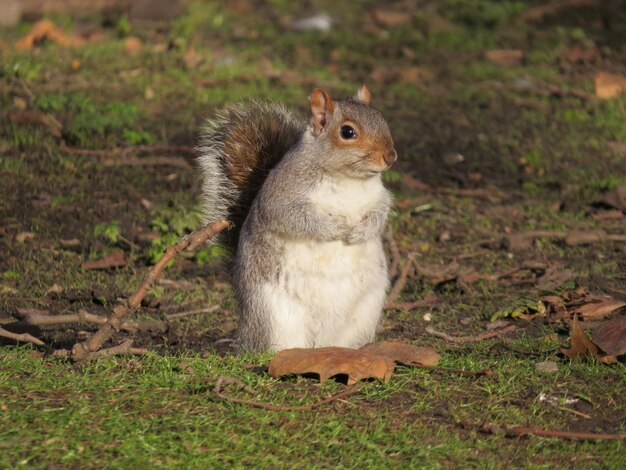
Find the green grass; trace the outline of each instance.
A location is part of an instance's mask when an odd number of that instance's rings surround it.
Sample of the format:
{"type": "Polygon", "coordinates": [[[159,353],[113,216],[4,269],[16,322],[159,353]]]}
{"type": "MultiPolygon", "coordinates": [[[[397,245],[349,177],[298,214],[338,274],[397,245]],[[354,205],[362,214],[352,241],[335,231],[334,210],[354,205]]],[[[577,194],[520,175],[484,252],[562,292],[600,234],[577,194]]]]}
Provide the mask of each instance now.
{"type": "Polygon", "coordinates": [[[536,400],[541,391],[559,397],[579,397],[592,404],[590,414],[617,412],[616,394],[625,384],[621,371],[600,366],[561,362],[558,373],[546,379],[535,374],[533,363],[504,353],[498,356],[485,347],[467,352],[445,354],[441,365],[475,371],[492,367],[495,377],[472,378],[402,367],[387,385],[376,381],[363,384],[359,393],[343,402],[308,412],[272,412],[226,402],[217,398],[211,389],[215,378],[221,374],[236,377],[254,389],[252,394],[230,389],[225,392],[238,397],[277,404],[308,404],[340,390],[343,386],[332,381],[319,385],[307,379],[279,381],[246,369],[247,364],[266,364],[267,356],[219,357],[213,355],[147,356],[136,359],[107,359],[75,368],[65,363],[32,358],[28,348],[3,348],[0,371],[1,440],[11,447],[0,456],[0,466],[26,465],[39,468],[52,461],[67,466],[98,467],[128,468],[146,464],[163,467],[254,466],[307,467],[397,467],[440,468],[454,466],[492,468],[533,465],[551,461],[553,465],[578,466],[583,455],[591,468],[618,468],[623,459],[623,443],[615,442],[588,443],[530,437],[521,448],[515,440],[484,435],[476,430],[485,421],[503,425],[560,427],[570,418],[570,414],[536,400]],[[609,385],[603,389],[593,386],[600,379],[609,385]]]}
{"type": "MultiPolygon", "coordinates": [[[[225,104],[253,97],[274,99],[306,111],[310,89],[320,85],[336,96],[350,96],[361,82],[373,89],[374,102],[389,122],[401,159],[384,178],[397,200],[412,199],[406,209],[395,208],[390,222],[403,255],[414,251],[420,264],[444,266],[454,262],[483,274],[505,274],[527,259],[575,270],[576,276],[556,290],[622,288],[625,270],[619,244],[569,247],[559,241],[539,239],[527,253],[508,253],[499,243],[505,232],[532,229],[560,230],[602,228],[614,234],[624,230],[622,221],[594,221],[589,215],[604,192],[625,183],[624,156],[608,146],[626,141],[625,96],[605,102],[594,98],[593,76],[600,68],[621,73],[624,56],[623,42],[611,38],[623,22],[622,12],[567,9],[540,22],[517,22],[537,2],[449,0],[412,13],[407,23],[391,28],[376,24],[369,10],[403,8],[393,3],[314,1],[310,12],[331,12],[335,23],[327,32],[296,32],[289,22],[304,15],[296,1],[272,0],[247,13],[213,2],[192,1],[189,12],[158,32],[143,29],[124,15],[113,19],[103,41],[66,49],[47,42],[33,51],[17,52],[10,47],[31,25],[0,30],[0,221],[0,317],[10,317],[17,308],[40,308],[57,315],[85,308],[102,314],[121,297],[129,296],[166,247],[201,224],[196,173],[169,167],[106,166],[100,157],[67,152],[62,145],[133,154],[133,146],[154,144],[194,146],[204,119],[225,104]],[[509,195],[502,201],[488,201],[446,193],[414,191],[402,183],[407,172],[436,188],[499,188],[509,195]],[[51,115],[64,126],[60,140],[38,124],[14,124],[3,113],[24,107],[51,115]],[[102,256],[114,248],[128,253],[128,267],[109,271],[82,271],[81,261],[102,256]],[[430,80],[408,84],[397,78],[377,81],[375,71],[419,66],[433,74],[430,80]],[[505,67],[488,62],[486,50],[512,47],[525,51],[522,63],[505,67]],[[598,48],[601,61],[573,64],[562,58],[570,47],[598,48]],[[136,57],[124,53],[124,39],[137,34],[145,45],[136,57]],[[452,167],[441,160],[447,149],[463,154],[465,162],[452,167]],[[68,250],[59,240],[79,239],[79,246],[68,250]],[[34,232],[35,238],[17,243],[19,232],[34,232]],[[63,287],[61,295],[46,294],[55,283],[63,287]],[[569,94],[573,89],[590,94],[587,98],[569,94]],[[192,47],[197,61],[185,59],[192,47]]],[[[475,371],[492,368],[494,377],[471,378],[457,374],[400,368],[389,383],[367,382],[356,396],[311,412],[270,412],[222,401],[212,392],[212,380],[224,373],[253,387],[254,394],[228,389],[237,397],[281,404],[311,403],[343,388],[333,381],[322,385],[307,379],[277,381],[248,367],[268,365],[268,356],[219,357],[206,346],[219,336],[231,336],[238,315],[231,288],[219,262],[225,253],[215,244],[172,264],[164,276],[187,284],[181,287],[154,286],[140,315],[151,318],[219,303],[223,311],[176,321],[168,335],[143,338],[154,350],[144,357],[108,359],[76,367],[63,361],[37,357],[29,347],[0,346],[0,467],[135,468],[148,465],[159,468],[623,468],[624,443],[484,435],[477,430],[483,422],[599,432],[624,432],[624,367],[564,360],[557,348],[567,341],[567,325],[515,320],[521,334],[513,344],[493,341],[454,348],[425,334],[423,315],[429,311],[434,328],[461,335],[479,333],[493,313],[539,295],[535,286],[478,281],[467,291],[453,281],[437,285],[421,276],[409,279],[400,301],[436,295],[441,302],[428,309],[385,311],[385,337],[433,345],[443,352],[442,366],[475,371]],[[585,417],[539,402],[539,394],[582,399],[585,417]],[[560,370],[554,375],[537,374],[535,362],[556,359],[560,370]]],[[[54,347],[77,341],[73,328],[41,333],[54,347]]],[[[67,33],[77,29],[70,16],[50,16],[67,33]]]]}

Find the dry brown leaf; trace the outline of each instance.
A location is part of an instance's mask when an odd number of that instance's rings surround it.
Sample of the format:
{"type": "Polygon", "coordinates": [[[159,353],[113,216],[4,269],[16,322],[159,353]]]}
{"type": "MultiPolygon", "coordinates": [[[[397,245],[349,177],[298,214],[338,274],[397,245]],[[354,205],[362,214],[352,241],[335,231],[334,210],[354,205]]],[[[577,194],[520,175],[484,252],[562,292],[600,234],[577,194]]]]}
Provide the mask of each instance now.
{"type": "Polygon", "coordinates": [[[621,185],[615,188],[604,196],[602,202],[616,209],[626,212],[626,183],[625,185],[621,185]]]}
{"type": "Polygon", "coordinates": [[[389,27],[395,27],[400,26],[409,22],[413,19],[414,15],[409,12],[402,12],[387,10],[379,9],[372,12],[372,16],[376,22],[384,26],[389,27]]]}
{"type": "Polygon", "coordinates": [[[127,262],[125,254],[122,251],[116,250],[98,260],[92,260],[81,263],[81,268],[85,270],[91,270],[106,269],[126,266],[127,262]]]}
{"type": "Polygon", "coordinates": [[[437,365],[441,357],[433,348],[427,347],[418,347],[407,343],[383,341],[381,342],[370,343],[359,349],[371,354],[383,356],[391,359],[398,364],[408,365],[433,366],[437,365]]]}
{"type": "Polygon", "coordinates": [[[567,356],[571,358],[588,355],[595,356],[599,356],[600,350],[588,337],[580,325],[580,324],[576,315],[574,315],[570,324],[570,330],[571,344],[569,349],[565,348],[561,348],[561,351],[567,356]]]}
{"type": "Polygon", "coordinates": [[[588,321],[600,320],[608,316],[626,306],[626,302],[614,298],[610,296],[590,296],[585,300],[589,300],[584,304],[576,307],[570,310],[575,314],[580,314],[583,320],[588,321]]]}
{"type": "Polygon", "coordinates": [[[626,315],[621,315],[614,319],[608,321],[595,331],[593,335],[593,342],[609,355],[617,356],[626,354],[626,315]]]}
{"type": "Polygon", "coordinates": [[[615,98],[625,91],[626,91],[626,77],[622,75],[614,74],[603,72],[598,72],[595,77],[595,92],[597,97],[603,99],[610,99],[615,98]]]}
{"type": "Polygon", "coordinates": [[[485,53],[485,57],[491,62],[497,65],[515,65],[521,63],[524,56],[523,51],[516,49],[498,49],[496,50],[490,50],[485,53]]]}
{"type": "Polygon", "coordinates": [[[51,21],[46,19],[36,22],[29,32],[17,41],[15,46],[17,50],[28,50],[33,49],[36,45],[44,40],[50,40],[62,46],[77,46],[81,45],[85,42],[82,38],[75,36],[69,36],[51,21]]]}
{"type": "Polygon", "coordinates": [[[124,51],[130,56],[135,56],[139,54],[143,48],[143,43],[139,37],[135,36],[129,36],[124,43],[124,51]]]}
{"type": "Polygon", "coordinates": [[[549,291],[556,289],[575,277],[576,273],[570,269],[561,269],[557,266],[552,266],[547,268],[544,274],[537,280],[537,286],[540,290],[549,291]]]}
{"type": "Polygon", "coordinates": [[[395,367],[395,362],[388,358],[356,349],[336,347],[327,347],[315,349],[296,348],[284,350],[278,353],[272,360],[269,367],[269,374],[273,377],[279,377],[287,375],[313,373],[319,375],[320,383],[335,375],[347,375],[347,384],[353,384],[365,378],[378,378],[387,383],[395,367]]]}
{"type": "Polygon", "coordinates": [[[571,320],[570,327],[571,345],[569,349],[565,348],[561,348],[561,350],[567,357],[574,358],[585,356],[592,356],[597,358],[600,363],[611,364],[617,362],[615,355],[608,355],[596,344],[589,338],[580,325],[576,314],[571,320]]]}

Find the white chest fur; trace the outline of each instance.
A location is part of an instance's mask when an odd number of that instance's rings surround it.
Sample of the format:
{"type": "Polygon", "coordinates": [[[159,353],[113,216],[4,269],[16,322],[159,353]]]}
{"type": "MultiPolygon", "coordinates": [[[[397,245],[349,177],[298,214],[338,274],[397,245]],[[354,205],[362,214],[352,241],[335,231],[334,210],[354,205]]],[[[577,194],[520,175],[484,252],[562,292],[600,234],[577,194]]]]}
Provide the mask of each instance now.
{"type": "Polygon", "coordinates": [[[315,206],[321,212],[333,215],[340,215],[346,217],[349,223],[357,223],[369,212],[373,210],[384,195],[385,190],[379,175],[365,179],[324,177],[311,194],[311,200],[315,206]]]}
{"type": "MultiPolygon", "coordinates": [[[[385,259],[380,237],[375,237],[363,243],[350,245],[340,240],[327,242],[284,239],[284,266],[278,278],[262,286],[261,295],[264,304],[271,313],[272,333],[272,349],[280,350],[289,347],[312,347],[335,346],[358,347],[373,339],[376,325],[380,316],[388,282],[385,259]]],[[[380,204],[381,199],[387,196],[379,176],[364,180],[330,178],[322,181],[311,195],[311,201],[318,211],[328,214],[344,216],[351,223],[357,223],[380,204]]]]}

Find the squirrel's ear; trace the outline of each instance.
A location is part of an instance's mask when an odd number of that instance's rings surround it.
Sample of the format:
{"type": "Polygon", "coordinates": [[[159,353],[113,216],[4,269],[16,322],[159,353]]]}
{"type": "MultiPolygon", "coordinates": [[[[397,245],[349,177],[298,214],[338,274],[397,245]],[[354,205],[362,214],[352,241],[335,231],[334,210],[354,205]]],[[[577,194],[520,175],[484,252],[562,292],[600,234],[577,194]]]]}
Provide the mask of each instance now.
{"type": "Polygon", "coordinates": [[[335,105],[332,99],[328,93],[321,89],[317,88],[312,91],[310,98],[312,116],[312,120],[316,133],[320,133],[329,120],[334,110],[335,105]]]}
{"type": "Polygon", "coordinates": [[[354,97],[355,100],[367,105],[369,105],[371,101],[371,96],[372,98],[371,92],[367,86],[367,85],[363,84],[357,91],[357,92],[354,97]]]}

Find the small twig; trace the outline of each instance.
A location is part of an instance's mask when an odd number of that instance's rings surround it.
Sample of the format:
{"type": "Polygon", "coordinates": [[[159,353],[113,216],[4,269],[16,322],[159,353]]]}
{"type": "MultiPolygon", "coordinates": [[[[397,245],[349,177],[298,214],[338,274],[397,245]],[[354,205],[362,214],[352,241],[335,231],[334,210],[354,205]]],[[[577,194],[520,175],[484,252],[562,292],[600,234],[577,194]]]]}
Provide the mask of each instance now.
{"type": "Polygon", "coordinates": [[[167,263],[178,254],[186,250],[192,252],[211,238],[229,226],[229,221],[221,220],[209,224],[201,229],[181,238],[173,245],[169,247],[161,258],[147,273],[138,289],[124,302],[117,305],[108,316],[107,321],[100,329],[85,342],[75,344],[72,349],[72,358],[76,361],[84,360],[96,351],[100,349],[105,342],[112,337],[114,333],[120,329],[125,317],[132,311],[138,309],[147,292],[154,284],[161,274],[167,263]]]}
{"type": "Polygon", "coordinates": [[[233,378],[221,375],[217,380],[214,389],[215,394],[221,399],[230,402],[240,404],[272,411],[308,411],[324,405],[334,401],[343,399],[354,394],[360,389],[359,385],[350,386],[343,390],[321,401],[305,405],[276,405],[231,397],[222,393],[222,387],[223,383],[235,385],[249,392],[254,391],[238,380],[233,378]]]}
{"type": "MultiPolygon", "coordinates": [[[[82,309],[77,313],[73,314],[55,315],[49,315],[19,308],[15,316],[21,320],[24,324],[35,326],[50,326],[66,324],[89,324],[102,325],[107,322],[107,318],[103,316],[92,314],[82,309]]],[[[131,320],[126,320],[120,325],[120,329],[130,332],[145,331],[165,331],[166,326],[162,321],[154,320],[143,320],[139,321],[131,320]]]]}
{"type": "Polygon", "coordinates": [[[66,152],[79,155],[102,157],[123,156],[127,156],[134,153],[166,152],[177,153],[184,153],[192,156],[196,154],[195,149],[189,146],[157,144],[153,145],[141,145],[125,147],[118,147],[110,149],[97,150],[93,149],[83,149],[69,146],[63,142],[61,145],[61,149],[66,152]]]}
{"type": "Polygon", "coordinates": [[[593,418],[591,416],[581,412],[574,409],[563,406],[556,407],[560,410],[571,413],[584,418],[589,419],[593,418]]]}
{"type": "Polygon", "coordinates": [[[129,339],[116,346],[96,351],[89,355],[89,359],[93,359],[105,357],[109,357],[117,355],[130,354],[141,355],[147,353],[147,348],[132,348],[133,340],[129,339]]]}
{"type": "Polygon", "coordinates": [[[412,302],[387,302],[384,308],[393,309],[398,309],[408,311],[423,307],[428,307],[439,302],[439,300],[435,295],[430,295],[426,297],[412,302]]]}
{"type": "Polygon", "coordinates": [[[443,332],[438,331],[429,326],[425,328],[425,331],[430,334],[444,339],[447,341],[457,343],[478,342],[484,340],[503,335],[517,329],[515,325],[510,325],[502,329],[485,332],[477,335],[455,337],[443,332]]]}
{"type": "Polygon", "coordinates": [[[515,437],[519,436],[532,435],[544,437],[558,437],[570,439],[585,440],[626,440],[626,433],[608,434],[602,434],[564,431],[532,427],[533,428],[519,426],[502,428],[496,425],[489,423],[485,423],[480,428],[483,432],[491,434],[503,433],[509,437],[515,437]]]}
{"type": "Polygon", "coordinates": [[[203,309],[187,311],[169,314],[165,315],[166,320],[170,320],[184,317],[199,314],[203,314],[215,312],[221,308],[220,305],[213,305],[213,306],[203,309]]]}
{"type": "Polygon", "coordinates": [[[20,342],[30,343],[39,346],[46,346],[44,342],[37,338],[27,333],[17,334],[19,333],[14,333],[5,329],[0,326],[0,336],[20,342]]]}
{"type": "Polygon", "coordinates": [[[176,167],[187,170],[192,170],[192,166],[183,157],[153,156],[151,157],[129,157],[113,158],[104,160],[103,165],[108,166],[124,165],[129,166],[169,166],[176,167]]]}
{"type": "Polygon", "coordinates": [[[398,245],[394,237],[393,230],[390,225],[384,237],[387,242],[389,248],[389,252],[391,257],[391,264],[389,268],[389,275],[392,279],[394,277],[398,274],[398,270],[400,259],[400,253],[398,245]]]}
{"type": "Polygon", "coordinates": [[[409,253],[409,257],[401,267],[399,275],[394,284],[390,292],[387,297],[386,305],[391,305],[400,294],[406,285],[409,274],[413,267],[413,255],[409,253]]]}

